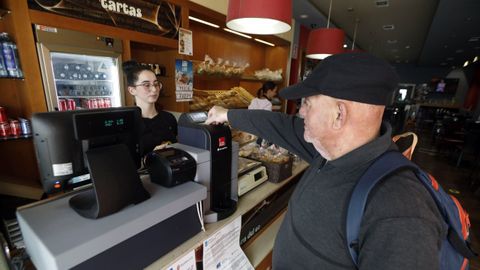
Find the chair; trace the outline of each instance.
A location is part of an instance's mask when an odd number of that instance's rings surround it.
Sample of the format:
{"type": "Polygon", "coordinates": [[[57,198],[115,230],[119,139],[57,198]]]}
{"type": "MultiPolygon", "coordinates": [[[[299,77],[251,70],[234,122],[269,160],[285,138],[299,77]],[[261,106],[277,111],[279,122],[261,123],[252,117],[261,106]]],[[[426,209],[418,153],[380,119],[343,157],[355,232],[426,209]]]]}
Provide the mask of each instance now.
{"type": "Polygon", "coordinates": [[[460,166],[463,159],[467,157],[471,157],[475,162],[480,158],[480,131],[472,130],[468,130],[465,132],[465,136],[463,144],[457,145],[456,148],[456,152],[458,153],[458,157],[456,163],[456,167],[460,166]]]}
{"type": "Polygon", "coordinates": [[[402,154],[410,160],[411,160],[416,146],[418,141],[418,137],[415,133],[411,132],[404,132],[406,133],[399,134],[392,137],[392,139],[397,145],[402,154]]]}

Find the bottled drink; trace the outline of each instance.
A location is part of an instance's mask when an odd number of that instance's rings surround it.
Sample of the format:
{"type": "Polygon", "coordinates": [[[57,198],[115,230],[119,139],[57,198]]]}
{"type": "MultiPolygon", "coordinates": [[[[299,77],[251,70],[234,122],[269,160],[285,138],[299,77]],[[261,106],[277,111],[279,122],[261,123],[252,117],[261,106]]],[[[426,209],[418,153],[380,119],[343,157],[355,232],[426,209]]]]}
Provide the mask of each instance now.
{"type": "Polygon", "coordinates": [[[9,77],[19,78],[23,77],[23,73],[20,68],[18,59],[18,55],[17,48],[16,44],[11,41],[7,33],[4,32],[0,34],[0,41],[2,49],[2,54],[6,69],[9,77]]]}
{"type": "MultiPolygon", "coordinates": [[[[8,77],[8,72],[5,66],[5,62],[3,57],[3,53],[0,53],[0,76],[1,78],[8,77]]],[[[1,44],[0,45],[0,51],[4,51],[3,50],[2,48],[3,48],[1,44]]]]}

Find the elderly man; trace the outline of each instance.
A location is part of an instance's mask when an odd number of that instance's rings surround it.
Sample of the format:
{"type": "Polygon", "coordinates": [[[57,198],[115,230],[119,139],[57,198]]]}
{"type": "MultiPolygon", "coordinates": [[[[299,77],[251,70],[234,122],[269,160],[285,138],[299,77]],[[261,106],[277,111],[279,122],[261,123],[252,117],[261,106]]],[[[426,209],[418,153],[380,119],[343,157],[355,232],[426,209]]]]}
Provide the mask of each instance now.
{"type": "MultiPolygon", "coordinates": [[[[307,79],[280,92],[280,96],[289,99],[305,98],[299,113],[302,118],[264,111],[240,110],[229,110],[214,106],[209,112],[207,123],[216,124],[228,121],[234,127],[258,135],[287,149],[298,155],[310,164],[296,188],[290,200],[287,212],[276,238],[273,253],[273,269],[355,269],[347,247],[345,232],[346,213],[352,190],[356,182],[374,160],[386,151],[397,149],[391,139],[391,126],[387,123],[382,123],[382,117],[385,106],[389,104],[398,81],[395,71],[385,62],[367,53],[345,53],[328,57],[318,65],[307,79]]],[[[440,245],[446,234],[441,217],[433,199],[411,171],[402,171],[384,179],[370,194],[360,230],[358,249],[358,269],[438,269],[440,245]]]]}

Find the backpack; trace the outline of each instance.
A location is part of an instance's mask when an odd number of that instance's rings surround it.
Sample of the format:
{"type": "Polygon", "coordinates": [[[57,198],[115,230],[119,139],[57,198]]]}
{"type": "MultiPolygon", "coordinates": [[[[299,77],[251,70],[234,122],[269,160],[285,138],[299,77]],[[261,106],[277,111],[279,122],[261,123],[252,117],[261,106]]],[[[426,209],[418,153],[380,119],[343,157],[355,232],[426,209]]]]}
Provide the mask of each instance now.
{"type": "Polygon", "coordinates": [[[413,170],[417,177],[427,189],[432,196],[448,228],[447,238],[443,240],[442,246],[440,252],[440,269],[459,269],[463,270],[468,269],[468,260],[476,255],[469,246],[469,240],[470,221],[467,213],[461,206],[456,198],[446,193],[432,176],[422,170],[415,164],[406,158],[399,151],[387,151],[378,158],[367,170],[359,180],[354,188],[349,204],[347,215],[346,226],[347,245],[352,259],[355,265],[358,266],[358,256],[356,248],[358,245],[358,237],[362,218],[369,193],[377,183],[387,176],[397,171],[404,169],[408,169],[413,170]]]}

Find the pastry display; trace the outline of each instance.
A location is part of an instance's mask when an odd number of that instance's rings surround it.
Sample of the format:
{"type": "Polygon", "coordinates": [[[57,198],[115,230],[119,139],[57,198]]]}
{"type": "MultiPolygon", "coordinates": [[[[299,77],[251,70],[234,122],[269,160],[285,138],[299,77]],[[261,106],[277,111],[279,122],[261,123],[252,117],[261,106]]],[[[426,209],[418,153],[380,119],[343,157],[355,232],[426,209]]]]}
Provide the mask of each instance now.
{"type": "Polygon", "coordinates": [[[206,111],[215,105],[218,105],[227,108],[247,108],[253,98],[253,96],[246,90],[241,87],[234,87],[229,90],[198,90],[194,89],[193,94],[193,99],[190,103],[190,111],[199,111],[201,110],[206,111]]]}

